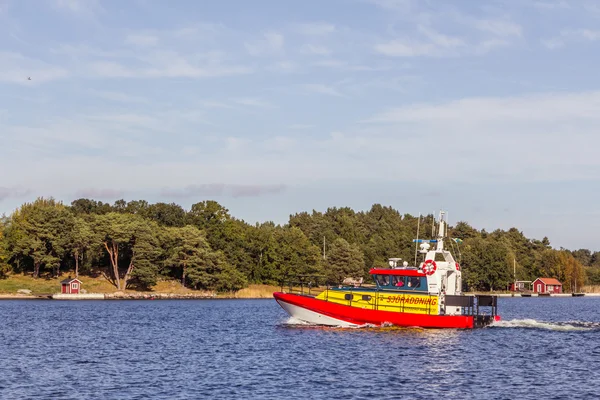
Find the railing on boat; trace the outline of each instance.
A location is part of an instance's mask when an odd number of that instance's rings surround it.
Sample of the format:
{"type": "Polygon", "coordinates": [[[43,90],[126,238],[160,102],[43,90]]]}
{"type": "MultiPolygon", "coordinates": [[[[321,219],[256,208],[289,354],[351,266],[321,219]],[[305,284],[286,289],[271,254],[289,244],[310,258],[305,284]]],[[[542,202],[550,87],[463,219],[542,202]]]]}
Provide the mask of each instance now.
{"type": "Polygon", "coordinates": [[[487,295],[462,296],[458,295],[446,295],[444,306],[461,307],[462,310],[461,315],[473,316],[474,320],[474,324],[476,327],[488,325],[492,321],[494,320],[497,314],[497,296],[487,295]]]}
{"type": "Polygon", "coordinates": [[[316,296],[324,290],[329,290],[333,286],[323,275],[299,275],[291,279],[280,282],[281,290],[291,294],[297,294],[311,296],[316,296]]]}

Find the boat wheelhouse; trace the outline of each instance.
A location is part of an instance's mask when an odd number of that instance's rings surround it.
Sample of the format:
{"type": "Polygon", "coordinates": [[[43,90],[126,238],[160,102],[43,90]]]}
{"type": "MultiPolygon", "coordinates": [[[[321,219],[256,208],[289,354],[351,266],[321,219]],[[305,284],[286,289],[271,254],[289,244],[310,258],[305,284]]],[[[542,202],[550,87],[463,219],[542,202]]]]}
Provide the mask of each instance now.
{"type": "Polygon", "coordinates": [[[496,296],[471,296],[462,294],[462,275],[459,264],[450,252],[444,249],[447,225],[445,213],[440,212],[438,238],[431,240],[414,239],[423,260],[418,267],[409,267],[406,261],[399,265],[401,258],[389,258],[389,268],[375,268],[368,271],[374,281],[374,285],[364,285],[360,284],[329,286],[317,295],[311,293],[314,282],[305,279],[300,286],[300,294],[291,284],[286,292],[283,288],[272,295],[284,310],[297,319],[313,324],[348,327],[370,324],[376,325],[391,324],[401,326],[415,326],[433,328],[471,328],[485,326],[498,319],[496,296]],[[304,284],[309,288],[308,293],[304,293],[304,284]]]}

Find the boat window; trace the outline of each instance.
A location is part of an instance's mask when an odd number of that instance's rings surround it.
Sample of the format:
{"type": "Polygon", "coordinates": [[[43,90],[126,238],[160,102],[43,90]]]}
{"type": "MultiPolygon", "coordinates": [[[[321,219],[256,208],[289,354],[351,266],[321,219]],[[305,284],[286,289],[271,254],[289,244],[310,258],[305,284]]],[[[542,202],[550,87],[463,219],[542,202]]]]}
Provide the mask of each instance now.
{"type": "Polygon", "coordinates": [[[406,286],[407,289],[419,289],[421,285],[422,281],[422,278],[420,277],[407,277],[407,281],[406,286]]]}
{"type": "Polygon", "coordinates": [[[403,276],[393,276],[392,279],[392,286],[397,287],[404,287],[405,285],[405,277],[403,276]]]}
{"type": "Polygon", "coordinates": [[[389,275],[376,275],[376,281],[379,287],[380,286],[388,286],[390,282],[389,277],[390,279],[389,275]]]}

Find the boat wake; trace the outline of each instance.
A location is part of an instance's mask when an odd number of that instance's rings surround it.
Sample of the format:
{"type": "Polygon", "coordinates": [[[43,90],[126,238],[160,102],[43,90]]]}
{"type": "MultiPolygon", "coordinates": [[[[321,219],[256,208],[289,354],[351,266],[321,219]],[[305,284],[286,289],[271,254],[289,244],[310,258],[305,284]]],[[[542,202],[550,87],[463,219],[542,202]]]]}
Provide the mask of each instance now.
{"type": "Polygon", "coordinates": [[[292,317],[288,318],[284,323],[283,321],[283,325],[296,326],[318,326],[314,324],[312,324],[292,317]]]}
{"type": "Polygon", "coordinates": [[[313,328],[334,329],[343,329],[345,330],[362,329],[389,330],[396,330],[419,329],[423,329],[418,327],[400,327],[388,322],[384,322],[383,324],[379,325],[367,323],[367,324],[352,326],[351,327],[345,326],[328,326],[315,324],[300,320],[293,317],[290,317],[285,321],[281,323],[282,326],[294,328],[299,327],[313,328]]]}
{"type": "Polygon", "coordinates": [[[600,330],[600,322],[594,322],[573,321],[561,322],[545,322],[532,319],[515,319],[511,320],[504,320],[493,322],[489,327],[496,328],[523,328],[547,330],[558,331],[583,331],[600,330]]]}

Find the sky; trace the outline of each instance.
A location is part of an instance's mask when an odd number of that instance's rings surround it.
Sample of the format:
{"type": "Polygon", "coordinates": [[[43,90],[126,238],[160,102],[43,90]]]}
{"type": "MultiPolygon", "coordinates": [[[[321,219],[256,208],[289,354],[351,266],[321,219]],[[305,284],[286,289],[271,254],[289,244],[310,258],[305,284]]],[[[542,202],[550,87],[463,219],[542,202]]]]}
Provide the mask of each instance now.
{"type": "Polygon", "coordinates": [[[600,249],[596,236],[600,223],[600,19],[600,5],[597,1],[537,0],[442,1],[426,0],[219,0],[177,0],[0,0],[0,213],[9,214],[23,203],[50,196],[67,203],[82,196],[111,203],[117,199],[174,202],[185,207],[212,198],[228,208],[233,216],[252,222],[269,220],[284,224],[296,212],[347,206],[366,211],[376,202],[415,215],[447,210],[451,225],[461,220],[486,231],[516,227],[532,239],[547,236],[554,247],[600,249]]]}

